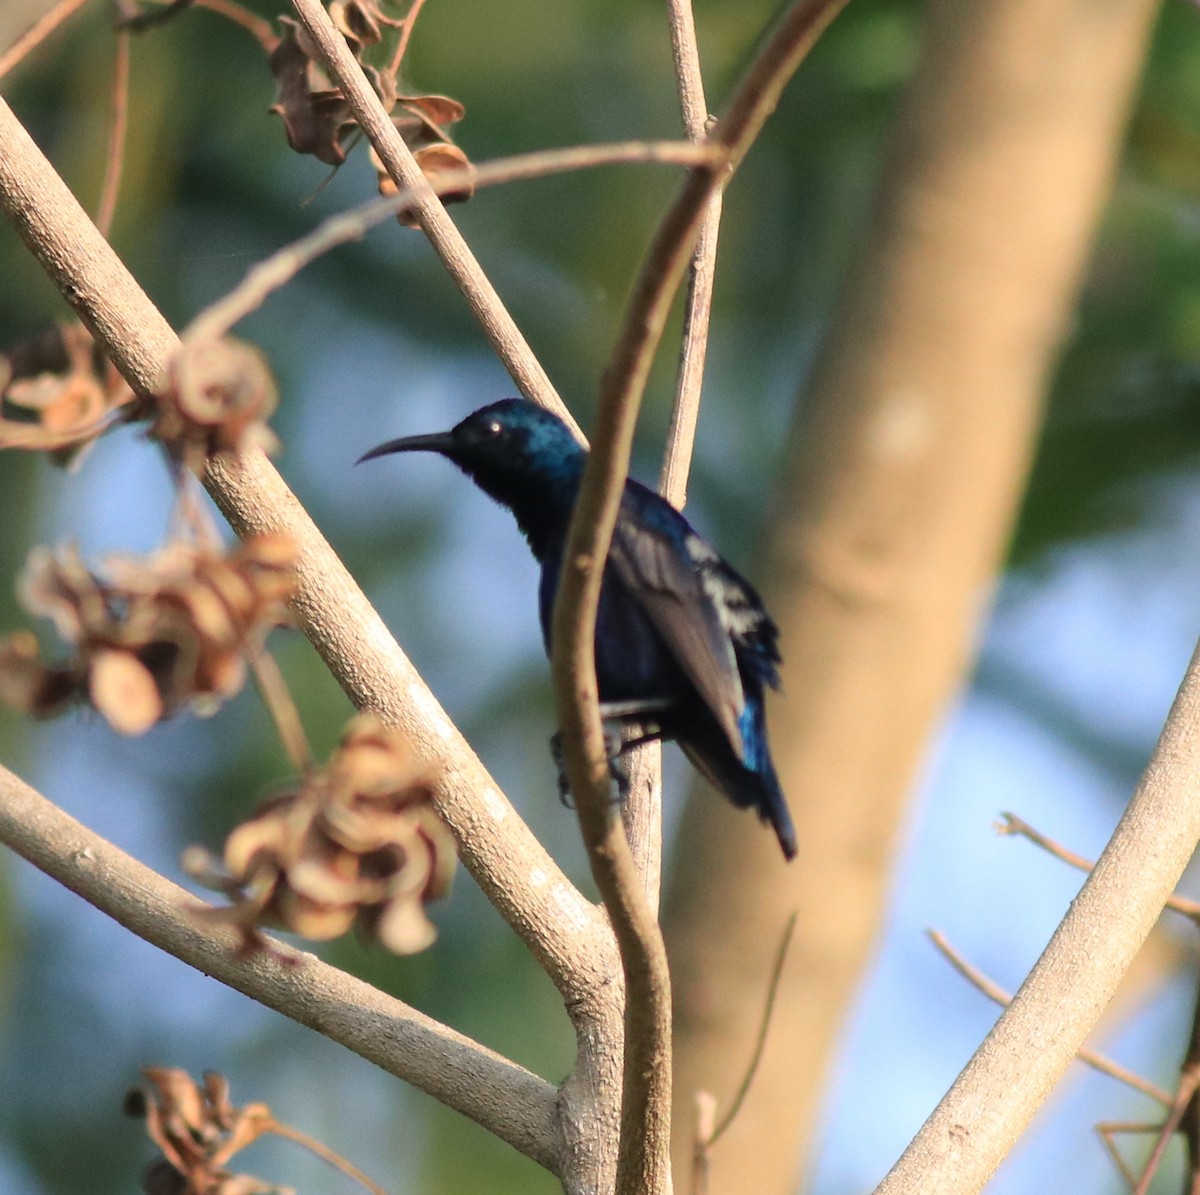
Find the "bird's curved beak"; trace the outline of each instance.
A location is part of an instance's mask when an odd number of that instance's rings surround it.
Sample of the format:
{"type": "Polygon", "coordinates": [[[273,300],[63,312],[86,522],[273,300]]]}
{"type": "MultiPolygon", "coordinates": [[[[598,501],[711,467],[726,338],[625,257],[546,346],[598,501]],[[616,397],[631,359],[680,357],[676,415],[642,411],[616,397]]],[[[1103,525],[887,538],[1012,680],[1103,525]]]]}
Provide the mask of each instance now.
{"type": "Polygon", "coordinates": [[[434,452],[446,455],[452,455],[454,447],[453,436],[448,432],[405,437],[389,441],[374,448],[357,459],[356,465],[389,454],[420,451],[434,452]]]}

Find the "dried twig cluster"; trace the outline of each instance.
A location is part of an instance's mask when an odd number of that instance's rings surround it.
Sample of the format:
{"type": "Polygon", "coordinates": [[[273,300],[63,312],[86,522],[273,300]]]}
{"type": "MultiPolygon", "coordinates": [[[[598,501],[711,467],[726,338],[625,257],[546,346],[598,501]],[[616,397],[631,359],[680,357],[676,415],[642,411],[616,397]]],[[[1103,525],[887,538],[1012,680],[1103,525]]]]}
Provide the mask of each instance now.
{"type": "Polygon", "coordinates": [[[0,355],[0,448],[16,448],[53,453],[63,463],[70,461],[84,447],[129,411],[134,399],[133,392],[96,344],[90,333],[80,323],[63,323],[0,355]]]}
{"type": "Polygon", "coordinates": [[[228,1170],[229,1161],[239,1152],[268,1133],[297,1142],[364,1186],[373,1195],[384,1195],[379,1187],[329,1148],[296,1129],[277,1120],[268,1105],[259,1101],[236,1108],[229,1099],[229,1083],[221,1074],[205,1072],[202,1087],[185,1071],[177,1068],[151,1067],[142,1070],[144,1083],[126,1096],[126,1112],[145,1119],[148,1133],[163,1155],[149,1167],[142,1182],[145,1195],[294,1195],[292,1189],[228,1170]]]}
{"type": "Polygon", "coordinates": [[[427,902],[447,895],[455,863],[454,841],[433,806],[433,774],[416,759],[404,738],[371,714],[361,714],[349,722],[338,749],[326,765],[303,779],[296,788],[268,800],[251,819],[237,827],[225,842],[222,871],[205,851],[194,847],[185,858],[185,866],[202,881],[225,892],[234,902],[230,908],[201,910],[203,919],[239,929],[244,952],[265,947],[260,926],[282,927],[314,940],[337,938],[354,927],[395,953],[412,953],[429,947],[437,933],[423,911],[427,902]]]}
{"type": "Polygon", "coordinates": [[[88,568],[75,548],[33,551],[20,585],[21,600],[31,613],[49,618],[72,653],[65,661],[43,662],[32,633],[19,631],[0,644],[0,699],[31,714],[51,717],[81,699],[90,702],[119,733],[137,735],[185,707],[208,713],[243,687],[247,657],[259,649],[269,629],[287,620],[285,602],[294,585],[294,548],[288,539],[270,536],[247,541],[226,554],[175,541],[147,559],[112,558],[101,576],[88,568]]]}

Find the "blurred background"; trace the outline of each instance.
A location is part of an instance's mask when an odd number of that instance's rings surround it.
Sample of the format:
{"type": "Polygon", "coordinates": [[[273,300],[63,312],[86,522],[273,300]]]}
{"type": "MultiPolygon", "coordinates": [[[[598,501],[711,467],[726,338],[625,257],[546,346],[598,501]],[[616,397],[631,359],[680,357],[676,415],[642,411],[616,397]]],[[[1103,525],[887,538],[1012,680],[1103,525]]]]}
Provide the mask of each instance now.
{"type": "MultiPolygon", "coordinates": [[[[827,1195],[870,1189],[897,1156],[993,1021],[997,1010],[939,960],[922,931],[934,925],[999,983],[1014,990],[1079,887],[1080,875],[1027,844],[992,833],[999,811],[1011,810],[1085,856],[1098,854],[1140,774],[1195,643],[1200,617],[1200,10],[1179,1],[1165,7],[1049,408],[1035,467],[971,677],[932,745],[909,817],[886,930],[835,1065],[812,1190],[827,1195]]],[[[281,386],[279,469],[367,591],[439,698],[558,861],[591,892],[573,817],[558,804],[548,750],[553,708],[536,619],[536,569],[509,518],[440,460],[403,457],[354,470],[355,457],[385,438],[447,427],[478,405],[515,392],[420,233],[389,225],[321,260],[239,328],[268,354],[281,386]]],[[[0,855],[0,1193],[131,1192],[153,1150],[120,1104],[144,1064],[222,1071],[237,1103],[255,1100],[344,1153],[393,1192],[553,1192],[558,1184],[504,1145],[350,1054],[155,951],[12,855],[0,855]]],[[[750,576],[797,395],[867,217],[886,137],[919,51],[921,8],[899,0],[854,0],[804,67],[726,198],[708,374],[688,514],[750,576]]],[[[338,173],[288,151],[262,52],[251,37],[209,11],[192,11],[134,41],[129,156],[112,242],[174,327],[235,284],[252,264],[331,213],[374,194],[375,177],[360,146],[338,173]]],[[[449,93],[468,108],[455,138],[475,161],[546,146],[678,135],[666,22],[657,4],[616,0],[585,6],[433,0],[419,20],[404,72],[410,90],[449,93]]],[[[212,847],[288,766],[257,696],[248,691],[210,719],[180,718],[138,740],[123,740],[86,712],[40,726],[0,711],[0,753],[11,767],[89,826],[178,881],[180,849],[196,841],[212,847]]],[[[674,180],[665,168],[625,167],[487,190],[452,213],[560,390],[585,427],[633,270],[674,180]]],[[[571,1067],[573,1040],[552,987],[461,870],[431,951],[405,960],[347,941],[319,953],[556,1081],[571,1067]]],[[[159,457],[133,426],[103,438],[72,473],[16,452],[0,457],[0,578],[15,578],[31,546],[73,539],[89,557],[151,550],[166,534],[172,495],[159,457]]],[[[102,179],[112,47],[105,6],[93,3],[0,84],[0,89],[85,205],[94,210],[102,179]]],[[[1145,1098],[1080,1068],[1063,1085],[989,1189],[999,1192],[1123,1189],[1091,1130],[1095,1121],[1154,1119],[1145,1098]]],[[[1148,953],[1100,1043],[1128,1065],[1170,1088],[1185,1044],[1195,986],[1192,937],[1178,924],[1148,953]]],[[[12,232],[0,230],[0,349],[66,316],[66,307],[12,232]]],[[[698,0],[697,17],[711,107],[717,108],[772,9],[760,0],[727,5],[698,0]]],[[[318,755],[335,743],[350,706],[301,636],[273,640],[318,755]]],[[[290,1147],[259,1144],[238,1167],[309,1192],[354,1189],[290,1147]]],[[[670,408],[672,351],[668,344],[647,396],[634,473],[653,483],[670,408]]],[[[667,750],[667,822],[677,817],[686,768],[667,750]]],[[[27,624],[8,581],[0,581],[0,630],[27,624]]]]}

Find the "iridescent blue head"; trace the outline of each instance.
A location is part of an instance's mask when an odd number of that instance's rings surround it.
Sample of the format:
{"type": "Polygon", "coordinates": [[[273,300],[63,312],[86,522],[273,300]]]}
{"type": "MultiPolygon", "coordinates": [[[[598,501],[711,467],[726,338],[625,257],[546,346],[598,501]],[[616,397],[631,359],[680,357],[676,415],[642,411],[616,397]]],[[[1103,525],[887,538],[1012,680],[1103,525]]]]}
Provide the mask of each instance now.
{"type": "Polygon", "coordinates": [[[539,558],[546,534],[569,516],[575,500],[587,453],[559,417],[524,399],[509,398],[478,409],[447,432],[406,437],[384,443],[362,456],[358,463],[393,453],[423,451],[442,454],[466,473],[481,489],[512,511],[539,558]]]}

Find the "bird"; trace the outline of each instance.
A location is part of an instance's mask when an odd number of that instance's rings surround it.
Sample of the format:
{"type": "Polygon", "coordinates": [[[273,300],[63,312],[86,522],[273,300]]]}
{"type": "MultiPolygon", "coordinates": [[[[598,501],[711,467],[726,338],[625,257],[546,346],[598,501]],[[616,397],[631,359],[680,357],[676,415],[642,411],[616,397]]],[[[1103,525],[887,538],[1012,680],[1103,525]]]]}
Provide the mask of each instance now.
{"type": "MultiPolygon", "coordinates": [[[[598,600],[595,640],[595,664],[601,710],[614,759],[638,743],[659,739],[676,741],[695,768],[737,807],[751,808],[773,828],[786,860],[797,855],[796,834],[768,747],[764,689],[779,687],[778,630],[755,589],[660,494],[630,478],[625,484],[598,600]]],[[[364,454],[358,463],[397,453],[428,452],[446,457],[490,497],[511,511],[540,567],[539,616],[546,653],[551,655],[553,610],[571,514],[577,498],[588,453],[558,416],[526,399],[508,398],[477,409],[448,431],[389,440],[364,454]]]]}

